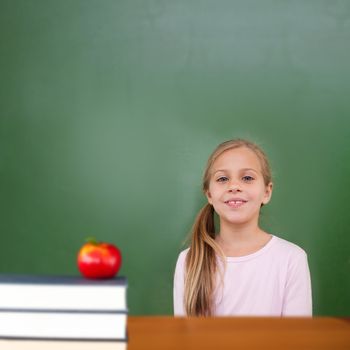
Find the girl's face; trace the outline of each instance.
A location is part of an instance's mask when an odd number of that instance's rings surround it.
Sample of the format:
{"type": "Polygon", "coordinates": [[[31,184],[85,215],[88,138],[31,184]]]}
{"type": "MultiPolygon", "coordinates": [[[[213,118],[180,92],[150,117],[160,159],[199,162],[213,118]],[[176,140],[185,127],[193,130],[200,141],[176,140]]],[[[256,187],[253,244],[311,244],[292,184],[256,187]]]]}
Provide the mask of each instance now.
{"type": "Polygon", "coordinates": [[[238,147],[240,148],[231,149],[224,152],[216,159],[212,166],[210,173],[209,189],[207,190],[206,195],[209,203],[212,204],[216,212],[220,218],[220,224],[240,224],[258,221],[261,204],[267,204],[271,198],[272,192],[272,183],[266,186],[263,179],[259,158],[253,151],[246,147],[238,147]]]}

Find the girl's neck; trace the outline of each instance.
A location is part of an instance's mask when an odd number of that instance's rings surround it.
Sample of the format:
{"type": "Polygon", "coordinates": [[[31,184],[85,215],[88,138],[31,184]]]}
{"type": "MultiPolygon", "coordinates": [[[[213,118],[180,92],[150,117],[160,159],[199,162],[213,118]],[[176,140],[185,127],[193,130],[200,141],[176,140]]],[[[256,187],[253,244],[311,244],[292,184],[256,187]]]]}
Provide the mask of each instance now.
{"type": "Polygon", "coordinates": [[[244,249],[248,249],[253,246],[258,246],[262,244],[272,236],[261,229],[260,229],[257,223],[248,223],[250,224],[234,225],[236,226],[228,225],[221,225],[219,234],[217,235],[216,240],[221,247],[224,251],[228,251],[244,249]]]}

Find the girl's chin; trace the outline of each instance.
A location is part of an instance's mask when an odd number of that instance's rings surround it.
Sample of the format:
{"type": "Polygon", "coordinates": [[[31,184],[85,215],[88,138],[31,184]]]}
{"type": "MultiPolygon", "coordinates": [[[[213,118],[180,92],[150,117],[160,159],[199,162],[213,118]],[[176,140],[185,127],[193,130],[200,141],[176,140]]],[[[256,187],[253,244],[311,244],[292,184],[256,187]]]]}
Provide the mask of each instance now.
{"type": "Polygon", "coordinates": [[[225,218],[223,221],[226,223],[224,224],[231,225],[236,225],[245,224],[249,222],[251,220],[247,220],[246,218],[225,218]]]}
{"type": "Polygon", "coordinates": [[[241,215],[234,215],[229,216],[224,216],[222,220],[220,216],[220,221],[223,222],[224,222],[229,225],[235,225],[248,224],[248,223],[257,221],[258,220],[254,217],[249,217],[241,215]]]}

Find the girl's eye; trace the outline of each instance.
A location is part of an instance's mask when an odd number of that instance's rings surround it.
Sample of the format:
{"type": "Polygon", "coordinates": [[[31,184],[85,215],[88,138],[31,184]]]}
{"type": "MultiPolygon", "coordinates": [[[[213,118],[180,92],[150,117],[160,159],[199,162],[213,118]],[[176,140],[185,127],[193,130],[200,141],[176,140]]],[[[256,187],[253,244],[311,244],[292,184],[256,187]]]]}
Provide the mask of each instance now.
{"type": "Polygon", "coordinates": [[[218,182],[223,182],[228,180],[228,178],[224,176],[222,176],[218,178],[217,181],[218,182]]]}
{"type": "Polygon", "coordinates": [[[254,178],[250,176],[244,176],[243,178],[244,180],[249,182],[253,180],[254,180],[254,178]]]}

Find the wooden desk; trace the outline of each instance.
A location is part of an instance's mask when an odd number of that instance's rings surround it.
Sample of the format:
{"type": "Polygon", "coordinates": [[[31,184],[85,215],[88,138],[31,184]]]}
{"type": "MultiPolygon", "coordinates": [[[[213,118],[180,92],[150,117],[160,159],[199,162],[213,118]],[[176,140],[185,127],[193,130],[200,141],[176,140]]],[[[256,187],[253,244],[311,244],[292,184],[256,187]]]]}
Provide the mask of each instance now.
{"type": "Polygon", "coordinates": [[[341,349],[350,350],[350,318],[346,319],[322,317],[318,318],[188,318],[158,317],[134,317],[130,316],[128,320],[129,341],[127,350],[141,350],[176,349],[180,350],[193,349],[203,350],[240,349],[250,350],[255,349],[269,349],[298,350],[305,349],[310,350],[315,349],[336,350],[341,349]]]}
{"type": "Polygon", "coordinates": [[[0,340],[0,350],[145,350],[198,350],[223,350],[227,349],[240,350],[251,350],[256,349],[265,350],[350,350],[350,319],[332,318],[204,318],[143,317],[135,317],[129,316],[128,321],[129,344],[124,343],[106,342],[90,342],[38,341],[14,340],[0,340]]]}

